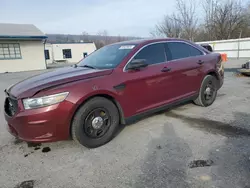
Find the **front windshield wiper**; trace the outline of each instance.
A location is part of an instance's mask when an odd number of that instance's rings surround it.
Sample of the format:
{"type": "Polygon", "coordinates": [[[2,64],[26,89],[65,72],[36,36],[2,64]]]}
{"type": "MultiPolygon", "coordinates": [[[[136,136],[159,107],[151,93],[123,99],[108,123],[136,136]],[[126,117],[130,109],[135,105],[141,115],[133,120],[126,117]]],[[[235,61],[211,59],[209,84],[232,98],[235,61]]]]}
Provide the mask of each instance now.
{"type": "Polygon", "coordinates": [[[88,65],[83,65],[78,67],[84,67],[93,69],[97,69],[95,67],[88,65]]]}

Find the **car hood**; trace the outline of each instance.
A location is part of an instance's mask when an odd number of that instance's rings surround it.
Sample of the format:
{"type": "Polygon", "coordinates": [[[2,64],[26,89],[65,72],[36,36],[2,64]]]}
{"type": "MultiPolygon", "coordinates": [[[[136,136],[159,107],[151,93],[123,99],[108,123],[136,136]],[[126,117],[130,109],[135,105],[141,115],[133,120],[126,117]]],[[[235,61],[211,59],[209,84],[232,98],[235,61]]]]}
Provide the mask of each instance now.
{"type": "Polygon", "coordinates": [[[93,69],[81,67],[67,67],[63,68],[60,68],[50,72],[45,73],[32,77],[31,77],[20,82],[7,89],[6,92],[18,99],[23,98],[31,97],[41,90],[63,84],[71,82],[90,78],[107,75],[112,73],[113,70],[103,70],[93,69]]]}

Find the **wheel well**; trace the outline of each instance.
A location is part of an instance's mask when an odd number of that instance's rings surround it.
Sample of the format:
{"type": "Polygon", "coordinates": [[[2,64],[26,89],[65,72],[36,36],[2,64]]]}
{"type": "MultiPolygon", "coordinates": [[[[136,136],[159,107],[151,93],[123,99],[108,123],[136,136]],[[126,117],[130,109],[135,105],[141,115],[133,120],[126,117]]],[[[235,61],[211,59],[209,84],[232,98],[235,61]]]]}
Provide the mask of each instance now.
{"type": "Polygon", "coordinates": [[[120,122],[121,124],[125,124],[125,120],[123,111],[121,106],[112,96],[105,94],[97,94],[99,95],[95,95],[88,98],[85,102],[95,97],[103,97],[113,102],[117,108],[119,113],[120,118],[120,122]]]}
{"type": "Polygon", "coordinates": [[[71,127],[73,119],[76,113],[81,106],[91,99],[95,97],[102,97],[107,99],[113,102],[116,107],[117,107],[119,114],[120,120],[120,124],[125,124],[125,120],[123,111],[120,104],[111,96],[106,94],[97,94],[99,95],[94,95],[88,98],[81,103],[75,111],[72,117],[70,125],[70,136],[71,134],[71,127]]]}
{"type": "Polygon", "coordinates": [[[217,79],[217,81],[218,79],[219,81],[218,76],[215,72],[211,72],[207,74],[213,76],[217,79]]]}
{"type": "Polygon", "coordinates": [[[218,82],[217,83],[219,87],[219,79],[217,74],[215,73],[217,72],[211,72],[206,75],[209,75],[214,76],[217,80],[218,82]]]}

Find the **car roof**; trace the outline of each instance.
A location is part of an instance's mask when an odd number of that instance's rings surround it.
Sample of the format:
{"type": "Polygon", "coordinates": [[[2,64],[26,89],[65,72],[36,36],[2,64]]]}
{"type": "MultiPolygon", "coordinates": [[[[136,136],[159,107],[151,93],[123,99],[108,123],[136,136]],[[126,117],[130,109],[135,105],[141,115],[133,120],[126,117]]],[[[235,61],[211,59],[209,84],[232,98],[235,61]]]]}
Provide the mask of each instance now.
{"type": "Polygon", "coordinates": [[[147,39],[131,40],[126,41],[115,43],[116,44],[124,44],[124,45],[128,44],[132,45],[131,44],[139,45],[137,44],[147,44],[157,42],[173,41],[180,41],[187,42],[187,40],[174,38],[155,38],[151,39],[147,39]]]}
{"type": "Polygon", "coordinates": [[[197,48],[202,51],[206,53],[210,53],[210,51],[203,47],[195,43],[188,40],[177,38],[155,38],[151,39],[145,39],[135,40],[131,40],[115,43],[109,45],[114,45],[118,44],[123,45],[138,45],[142,46],[153,43],[162,42],[166,42],[170,41],[177,42],[184,42],[196,47],[197,48]]]}

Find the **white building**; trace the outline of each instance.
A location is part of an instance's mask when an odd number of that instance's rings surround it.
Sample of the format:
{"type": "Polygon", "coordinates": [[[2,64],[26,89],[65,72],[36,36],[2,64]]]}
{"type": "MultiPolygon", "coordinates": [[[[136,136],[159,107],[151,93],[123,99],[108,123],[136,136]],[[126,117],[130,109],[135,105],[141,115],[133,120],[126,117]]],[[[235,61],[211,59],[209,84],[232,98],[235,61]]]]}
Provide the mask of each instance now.
{"type": "Polygon", "coordinates": [[[9,72],[28,71],[33,70],[46,69],[46,63],[44,53],[44,47],[45,49],[44,43],[46,38],[46,35],[33,25],[27,24],[0,24],[0,73],[9,72]]]}
{"type": "Polygon", "coordinates": [[[86,56],[88,55],[96,50],[96,47],[94,43],[90,42],[80,42],[78,43],[46,43],[45,46],[45,56],[47,64],[61,62],[72,63],[76,63],[78,62],[86,56]]]}

